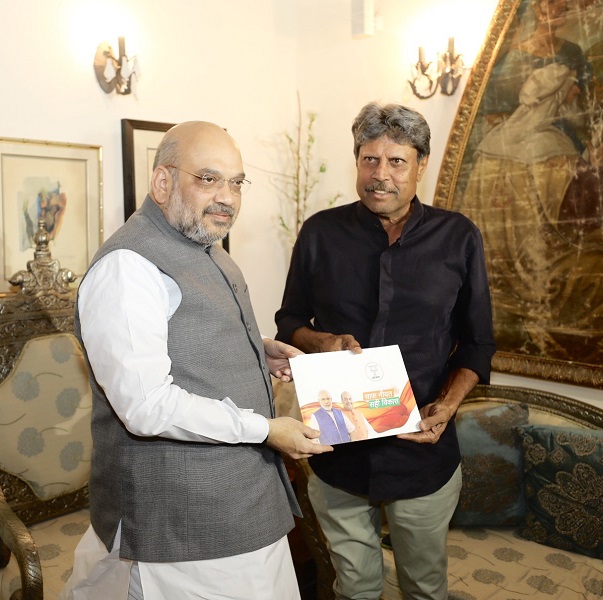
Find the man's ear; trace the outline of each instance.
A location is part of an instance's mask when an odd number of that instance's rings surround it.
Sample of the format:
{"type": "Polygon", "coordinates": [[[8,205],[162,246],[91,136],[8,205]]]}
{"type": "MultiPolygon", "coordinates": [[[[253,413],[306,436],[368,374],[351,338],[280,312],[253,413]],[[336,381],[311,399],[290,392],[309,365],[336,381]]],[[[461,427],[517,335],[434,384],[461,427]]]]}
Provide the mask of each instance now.
{"type": "Polygon", "coordinates": [[[157,204],[161,206],[165,204],[169,199],[173,184],[173,178],[171,173],[167,167],[161,165],[156,167],[152,174],[151,181],[151,194],[157,204]]]}
{"type": "Polygon", "coordinates": [[[417,181],[421,181],[421,180],[426,169],[429,161],[429,154],[428,156],[424,156],[419,163],[417,175],[417,181]]]}

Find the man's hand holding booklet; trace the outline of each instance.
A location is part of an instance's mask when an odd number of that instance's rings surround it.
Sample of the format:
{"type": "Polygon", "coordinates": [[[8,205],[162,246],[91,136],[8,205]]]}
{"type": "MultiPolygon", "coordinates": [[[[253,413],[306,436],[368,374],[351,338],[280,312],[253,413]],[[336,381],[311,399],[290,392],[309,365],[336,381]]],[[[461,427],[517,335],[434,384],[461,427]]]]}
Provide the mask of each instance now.
{"type": "Polygon", "coordinates": [[[359,355],[348,351],[329,352],[300,355],[290,359],[290,364],[303,420],[306,425],[321,430],[320,443],[330,445],[419,431],[418,424],[421,419],[409,378],[398,345],[365,349],[359,355]]]}

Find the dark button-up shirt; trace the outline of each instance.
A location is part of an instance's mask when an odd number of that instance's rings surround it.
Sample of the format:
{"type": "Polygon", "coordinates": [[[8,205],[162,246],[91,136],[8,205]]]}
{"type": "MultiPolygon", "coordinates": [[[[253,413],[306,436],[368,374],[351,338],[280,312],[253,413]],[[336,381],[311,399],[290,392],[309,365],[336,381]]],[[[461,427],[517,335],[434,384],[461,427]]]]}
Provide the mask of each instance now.
{"type": "MultiPolygon", "coordinates": [[[[481,235],[477,227],[462,214],[421,204],[416,196],[412,202],[412,212],[399,240],[391,246],[379,219],[359,202],[323,211],[309,218],[302,228],[294,249],[281,308],[276,314],[277,338],[289,342],[294,331],[304,326],[335,334],[352,334],[363,348],[399,344],[417,402],[420,407],[434,401],[452,369],[467,368],[477,373],[482,383],[488,383],[494,346],[490,298],[481,235]]],[[[350,491],[367,495],[373,500],[419,497],[435,492],[447,482],[459,464],[460,457],[454,424],[450,423],[437,444],[419,444],[391,437],[339,445],[334,452],[311,458],[312,467],[324,481],[350,491]]]]}

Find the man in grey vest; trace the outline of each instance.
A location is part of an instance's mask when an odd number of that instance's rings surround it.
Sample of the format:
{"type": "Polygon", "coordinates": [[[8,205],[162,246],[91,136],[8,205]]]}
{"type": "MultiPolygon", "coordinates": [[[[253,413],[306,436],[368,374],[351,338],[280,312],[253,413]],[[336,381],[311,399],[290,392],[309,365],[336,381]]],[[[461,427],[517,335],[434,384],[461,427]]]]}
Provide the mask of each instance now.
{"type": "Polygon", "coordinates": [[[221,244],[239,212],[242,191],[248,186],[238,146],[220,126],[204,122],[187,122],[170,129],[157,149],[150,193],[141,208],[99,249],[80,285],[76,310],[76,332],[85,351],[93,395],[92,425],[93,449],[90,482],[91,526],[76,550],[74,572],[61,597],[76,600],[136,599],[155,600],[171,599],[294,600],[300,599],[286,536],[299,512],[279,451],[297,459],[333,449],[313,442],[320,433],[289,417],[275,418],[270,374],[286,382],[291,378],[288,359],[300,352],[287,344],[262,338],[256,324],[245,279],[221,244]]]}

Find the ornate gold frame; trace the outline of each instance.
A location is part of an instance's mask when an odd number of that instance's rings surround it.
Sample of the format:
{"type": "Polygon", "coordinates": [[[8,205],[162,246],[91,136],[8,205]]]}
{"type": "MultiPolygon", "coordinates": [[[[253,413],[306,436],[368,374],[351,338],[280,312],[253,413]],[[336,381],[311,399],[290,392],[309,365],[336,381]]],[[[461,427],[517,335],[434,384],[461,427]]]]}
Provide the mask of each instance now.
{"type": "MultiPolygon", "coordinates": [[[[448,141],[440,171],[434,198],[434,205],[452,209],[454,197],[471,133],[495,63],[516,17],[523,0],[500,0],[493,17],[480,54],[473,67],[462,98],[448,141]]],[[[517,354],[501,350],[494,355],[492,366],[496,371],[569,383],[603,389],[603,366],[599,364],[589,364],[531,355],[517,354]]]]}
{"type": "Polygon", "coordinates": [[[491,71],[506,35],[512,23],[518,8],[523,0],[500,0],[492,19],[481,50],[473,66],[461,100],[449,138],[439,174],[434,199],[434,205],[449,206],[452,202],[462,160],[476,115],[491,71]]]}

